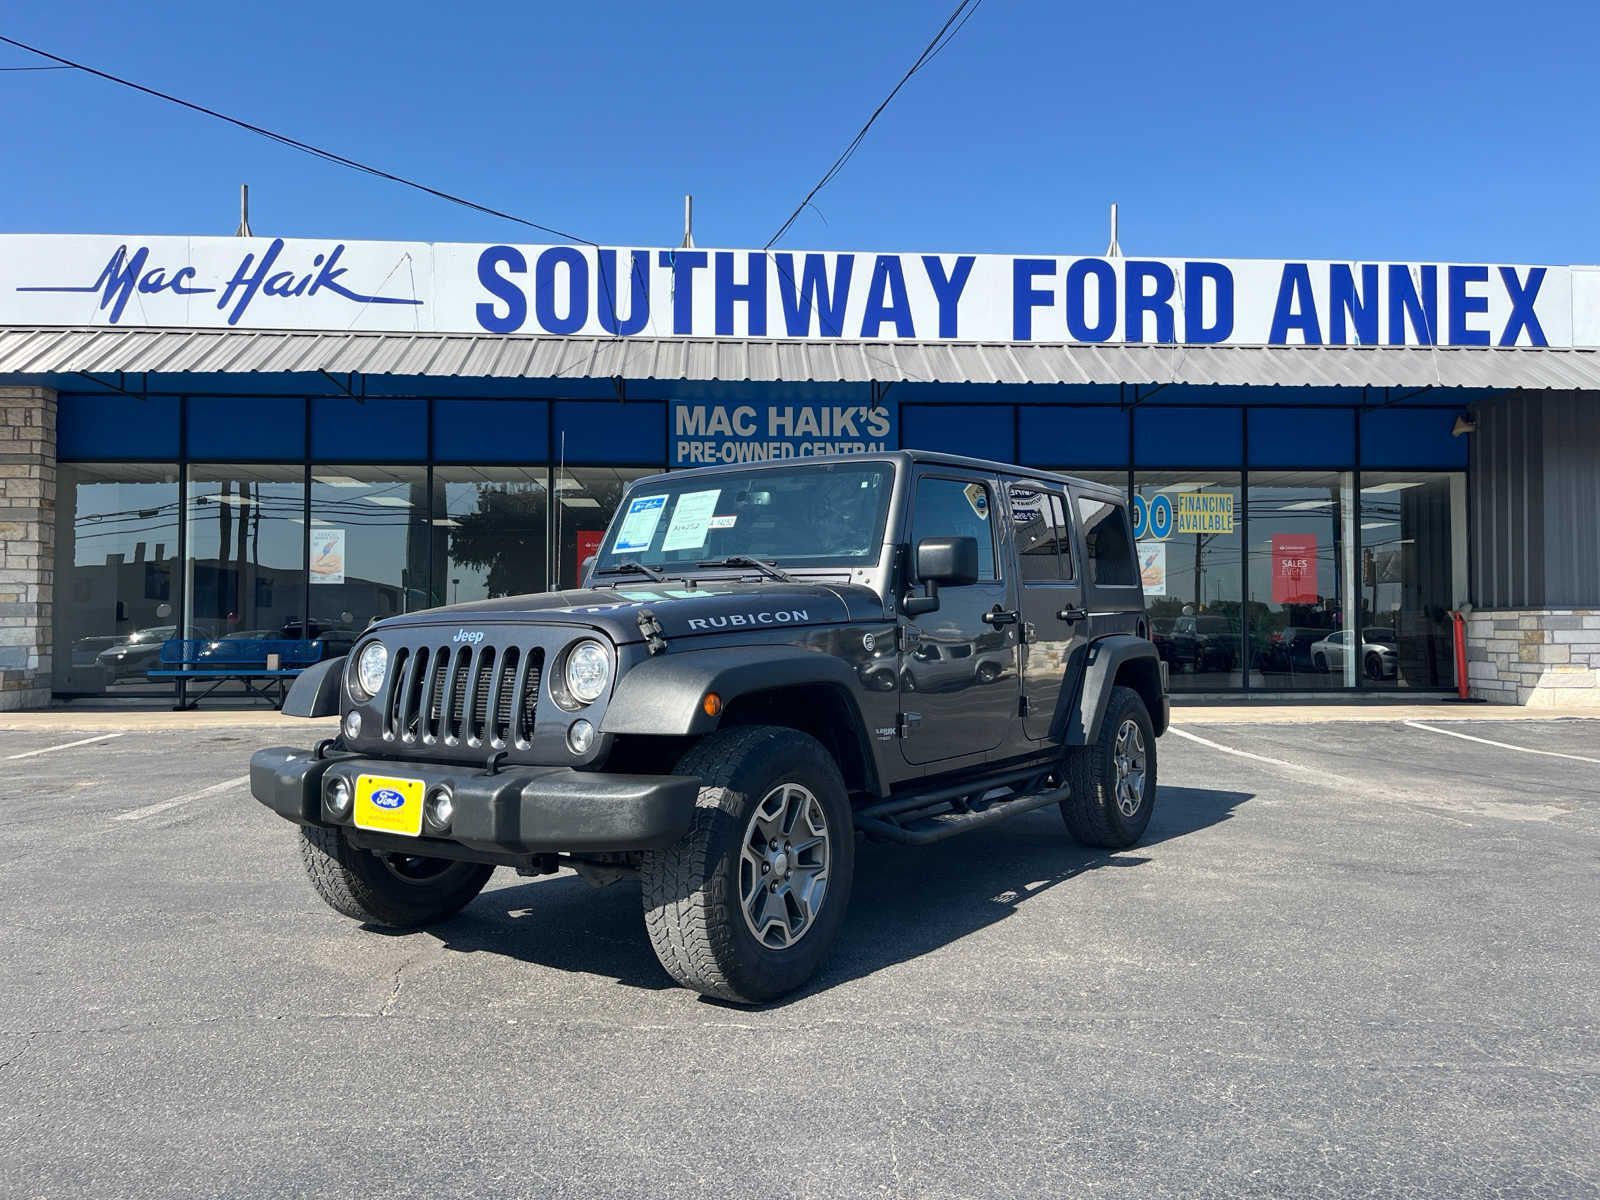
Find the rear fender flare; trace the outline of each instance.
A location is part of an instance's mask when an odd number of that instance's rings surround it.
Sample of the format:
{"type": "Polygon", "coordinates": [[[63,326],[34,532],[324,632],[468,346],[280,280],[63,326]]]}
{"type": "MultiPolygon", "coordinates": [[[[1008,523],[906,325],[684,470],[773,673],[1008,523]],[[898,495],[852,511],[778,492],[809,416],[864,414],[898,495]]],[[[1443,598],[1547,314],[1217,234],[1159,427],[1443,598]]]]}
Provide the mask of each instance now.
{"type": "Polygon", "coordinates": [[[1069,746],[1090,745],[1098,737],[1111,690],[1124,666],[1133,666],[1157,736],[1164,733],[1168,722],[1168,706],[1162,683],[1159,654],[1152,641],[1129,634],[1116,634],[1096,639],[1089,644],[1078,693],[1064,707],[1057,719],[1061,728],[1058,740],[1069,746]]]}

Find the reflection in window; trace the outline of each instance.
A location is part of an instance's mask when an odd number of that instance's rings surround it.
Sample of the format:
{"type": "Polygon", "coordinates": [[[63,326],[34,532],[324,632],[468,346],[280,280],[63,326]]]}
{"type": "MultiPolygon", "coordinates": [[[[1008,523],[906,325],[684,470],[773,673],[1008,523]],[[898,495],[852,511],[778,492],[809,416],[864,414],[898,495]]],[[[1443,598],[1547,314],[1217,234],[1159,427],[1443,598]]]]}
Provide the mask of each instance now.
{"type": "Polygon", "coordinates": [[[1298,690],[1353,687],[1359,679],[1359,660],[1345,635],[1350,611],[1349,581],[1354,559],[1352,476],[1347,472],[1252,472],[1248,499],[1250,527],[1250,626],[1254,685],[1298,690]]]}
{"type": "Polygon", "coordinates": [[[996,578],[993,538],[989,517],[992,508],[988,487],[978,482],[925,476],[917,482],[912,534],[914,544],[928,538],[972,537],[977,547],[979,580],[992,580],[996,578]]]}
{"type": "Polygon", "coordinates": [[[1452,632],[1449,615],[1455,595],[1455,530],[1458,510],[1464,513],[1465,478],[1460,473],[1417,475],[1373,472],[1363,474],[1360,501],[1361,548],[1359,591],[1362,645],[1358,666],[1367,686],[1445,688],[1455,685],[1452,632]]]}
{"type": "Polygon", "coordinates": [[[575,587],[581,575],[581,564],[598,551],[605,531],[627,485],[635,479],[658,473],[653,468],[570,467],[558,473],[554,486],[556,509],[557,576],[561,587],[575,587]]]}
{"type": "Polygon", "coordinates": [[[1207,691],[1242,686],[1244,668],[1240,502],[1240,476],[1236,473],[1166,471],[1137,473],[1134,490],[1148,511],[1152,505],[1163,514],[1156,529],[1146,520],[1136,532],[1140,568],[1153,641],[1167,666],[1172,691],[1207,691]]]}
{"type": "Polygon", "coordinates": [[[294,465],[252,466],[195,465],[189,468],[186,576],[190,601],[186,637],[213,638],[235,635],[268,638],[299,636],[284,630],[298,622],[304,609],[304,467],[294,465]]]}
{"type": "Polygon", "coordinates": [[[372,621],[429,606],[429,517],[424,467],[326,466],[312,467],[310,546],[310,636],[350,640],[372,621]]]}
{"type": "Polygon", "coordinates": [[[433,604],[451,604],[479,599],[543,592],[546,588],[547,475],[544,468],[502,467],[437,467],[434,473],[433,562],[443,565],[433,595],[433,604]]]}
{"type": "Polygon", "coordinates": [[[150,689],[145,672],[157,663],[162,642],[177,634],[179,509],[178,474],[174,466],[124,464],[66,465],[58,467],[54,609],[53,687],[57,692],[77,694],[150,689]]]}

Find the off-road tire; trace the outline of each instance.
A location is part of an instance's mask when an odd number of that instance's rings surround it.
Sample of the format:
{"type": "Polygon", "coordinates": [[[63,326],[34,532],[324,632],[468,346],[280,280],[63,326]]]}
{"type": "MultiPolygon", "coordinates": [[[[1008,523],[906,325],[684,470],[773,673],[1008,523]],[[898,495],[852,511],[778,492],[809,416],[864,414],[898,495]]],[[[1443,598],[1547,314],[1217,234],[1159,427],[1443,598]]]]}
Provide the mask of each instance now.
{"type": "Polygon", "coordinates": [[[315,826],[301,826],[300,855],[311,884],[326,903],[337,912],[366,923],[401,929],[420,927],[456,913],[479,894],[493,873],[492,865],[454,861],[438,868],[438,873],[425,880],[405,880],[394,873],[376,853],[351,846],[340,829],[315,826]]]}
{"type": "Polygon", "coordinates": [[[640,866],[646,929],[654,950],[666,971],[682,985],[706,995],[745,1004],[762,1003],[797,988],[813,974],[831,947],[848,907],[854,860],[855,837],[849,799],[838,766],[822,744],[807,734],[781,727],[741,726],[714,733],[693,747],[676,766],[675,774],[699,777],[702,781],[690,829],[671,847],[646,853],[640,866]],[[821,802],[829,839],[827,886],[811,925],[791,946],[780,950],[763,945],[751,932],[742,913],[739,868],[742,840],[758,805],[777,785],[800,783],[821,802]]]}
{"type": "Polygon", "coordinates": [[[1109,696],[1098,736],[1091,745],[1070,749],[1066,758],[1066,773],[1070,796],[1059,805],[1070,834],[1082,845],[1107,848],[1123,848],[1133,845],[1143,835],[1152,814],[1156,797],[1156,741],[1149,713],[1140,694],[1127,686],[1114,686],[1109,696]],[[1142,736],[1147,762],[1141,801],[1132,816],[1123,813],[1116,799],[1116,741],[1123,724],[1133,720],[1142,736]]]}

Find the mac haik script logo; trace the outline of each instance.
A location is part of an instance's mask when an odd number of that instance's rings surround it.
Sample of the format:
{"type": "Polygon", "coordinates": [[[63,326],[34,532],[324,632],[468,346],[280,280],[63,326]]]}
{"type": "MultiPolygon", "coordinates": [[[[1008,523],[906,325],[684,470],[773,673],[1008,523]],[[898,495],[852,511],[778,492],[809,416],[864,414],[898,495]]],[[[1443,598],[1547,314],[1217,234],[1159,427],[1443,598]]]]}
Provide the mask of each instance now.
{"type": "Polygon", "coordinates": [[[133,297],[216,295],[216,310],[227,313],[227,325],[237,325],[259,298],[290,302],[329,293],[357,305],[423,305],[420,299],[376,295],[359,291],[342,281],[349,268],[339,265],[347,246],[337,242],[330,251],[314,253],[308,260],[285,256],[285,241],[279,237],[258,255],[254,250],[243,253],[227,280],[209,285],[201,282],[194,265],[156,262],[149,246],[118,245],[93,282],[19,286],[17,292],[98,294],[100,311],[108,312],[108,322],[118,324],[133,297]]]}

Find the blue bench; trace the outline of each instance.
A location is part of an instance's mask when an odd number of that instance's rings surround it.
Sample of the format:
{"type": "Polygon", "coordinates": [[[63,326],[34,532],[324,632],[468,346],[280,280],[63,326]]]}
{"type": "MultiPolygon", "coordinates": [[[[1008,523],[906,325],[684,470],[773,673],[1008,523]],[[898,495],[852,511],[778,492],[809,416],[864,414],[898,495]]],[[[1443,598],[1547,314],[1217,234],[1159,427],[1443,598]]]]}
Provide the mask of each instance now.
{"type": "Polygon", "coordinates": [[[160,666],[147,672],[150,679],[172,679],[178,683],[178,708],[197,709],[199,702],[230,681],[241,683],[245,693],[281,708],[289,684],[305,669],[322,659],[322,643],[300,639],[265,639],[243,638],[202,639],[168,639],[161,648],[160,666]],[[189,700],[186,686],[192,682],[210,682],[206,690],[189,700]]]}

